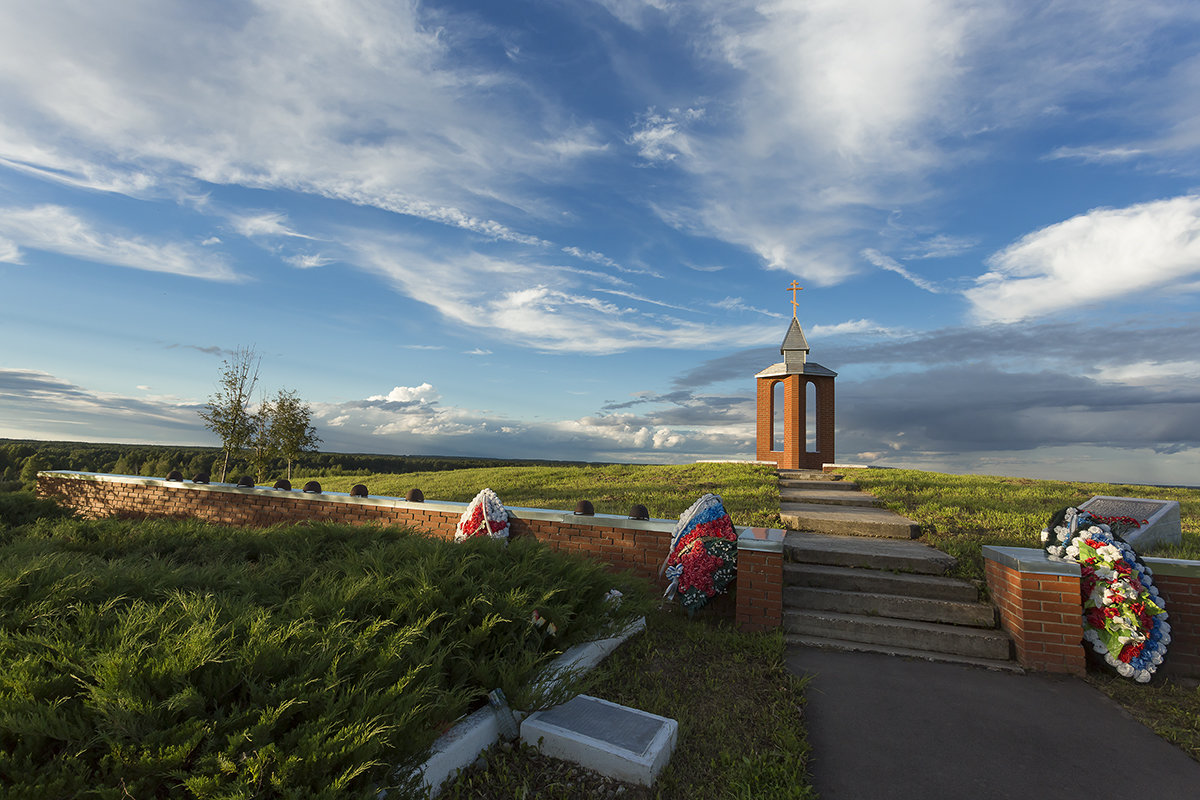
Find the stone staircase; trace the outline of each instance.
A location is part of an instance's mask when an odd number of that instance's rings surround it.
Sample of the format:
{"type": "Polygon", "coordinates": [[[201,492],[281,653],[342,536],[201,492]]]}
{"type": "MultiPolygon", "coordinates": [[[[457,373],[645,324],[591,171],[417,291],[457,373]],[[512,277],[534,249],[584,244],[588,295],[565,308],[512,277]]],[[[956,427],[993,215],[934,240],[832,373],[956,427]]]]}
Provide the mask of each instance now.
{"type": "Polygon", "coordinates": [[[920,535],[919,526],[914,522],[884,508],[876,498],[859,490],[853,482],[844,480],[842,476],[817,470],[779,470],[780,512],[784,527],[797,530],[806,530],[835,535],[856,535],[905,539],[913,539],[920,535]]]}
{"type": "Polygon", "coordinates": [[[913,539],[920,532],[915,523],[871,504],[875,499],[861,492],[850,482],[808,470],[801,475],[780,470],[781,510],[790,506],[786,498],[797,486],[807,501],[790,505],[817,506],[816,510],[803,509],[790,520],[784,511],[785,526],[803,530],[788,532],[785,541],[783,618],[788,645],[872,652],[975,665],[1001,670],[1022,671],[1013,659],[1011,639],[998,628],[995,608],[979,599],[979,588],[969,581],[945,576],[956,563],[952,557],[913,539]],[[863,511],[882,512],[864,521],[863,511]]]}

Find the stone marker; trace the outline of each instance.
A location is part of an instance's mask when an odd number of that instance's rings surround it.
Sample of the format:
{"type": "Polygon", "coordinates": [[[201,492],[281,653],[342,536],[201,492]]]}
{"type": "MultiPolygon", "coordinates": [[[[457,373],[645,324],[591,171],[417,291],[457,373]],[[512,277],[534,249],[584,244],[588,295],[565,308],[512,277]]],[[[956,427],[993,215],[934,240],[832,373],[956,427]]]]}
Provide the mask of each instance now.
{"type": "Polygon", "coordinates": [[[1181,527],[1180,506],[1178,502],[1151,499],[1105,496],[1095,496],[1080,505],[1079,509],[1104,517],[1133,517],[1139,521],[1146,520],[1146,523],[1122,536],[1136,552],[1143,553],[1162,545],[1181,544],[1181,527]]]}
{"type": "Polygon", "coordinates": [[[650,786],[672,755],[678,736],[678,721],[585,695],[579,695],[568,702],[548,710],[532,714],[521,723],[521,741],[537,746],[545,755],[570,761],[610,777],[627,782],[650,786]]]}

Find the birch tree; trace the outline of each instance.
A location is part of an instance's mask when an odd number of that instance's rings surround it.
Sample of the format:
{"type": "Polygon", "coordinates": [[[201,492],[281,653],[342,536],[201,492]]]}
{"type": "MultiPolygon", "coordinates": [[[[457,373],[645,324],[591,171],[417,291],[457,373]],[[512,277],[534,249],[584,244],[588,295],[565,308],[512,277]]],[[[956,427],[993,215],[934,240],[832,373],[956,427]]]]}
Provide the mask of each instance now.
{"type": "Polygon", "coordinates": [[[217,389],[210,398],[204,410],[198,412],[207,427],[221,439],[223,452],[220,482],[225,482],[231,458],[241,453],[249,444],[254,432],[254,421],[250,409],[252,395],[258,381],[261,358],[252,348],[239,347],[230,358],[223,361],[217,389]]]}

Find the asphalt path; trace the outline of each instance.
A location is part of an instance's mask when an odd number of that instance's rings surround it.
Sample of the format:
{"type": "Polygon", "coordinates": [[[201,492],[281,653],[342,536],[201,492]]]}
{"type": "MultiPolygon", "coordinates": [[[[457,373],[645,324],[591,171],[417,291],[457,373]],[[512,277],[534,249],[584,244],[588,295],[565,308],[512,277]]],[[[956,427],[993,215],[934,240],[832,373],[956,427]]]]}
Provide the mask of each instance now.
{"type": "Polygon", "coordinates": [[[1103,694],[1076,678],[1038,674],[1017,675],[972,667],[864,653],[845,653],[793,646],[788,649],[787,665],[795,675],[814,675],[806,690],[805,722],[812,751],[812,782],[823,800],[1096,800],[1112,798],[1158,800],[1200,800],[1200,763],[1149,730],[1103,694]]]}

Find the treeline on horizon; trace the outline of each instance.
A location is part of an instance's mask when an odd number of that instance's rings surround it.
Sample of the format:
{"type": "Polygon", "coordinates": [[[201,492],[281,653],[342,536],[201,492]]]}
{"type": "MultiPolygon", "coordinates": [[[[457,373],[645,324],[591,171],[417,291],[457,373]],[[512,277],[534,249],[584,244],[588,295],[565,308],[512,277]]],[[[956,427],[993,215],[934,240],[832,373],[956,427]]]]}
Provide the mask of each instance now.
{"type": "MultiPolygon", "coordinates": [[[[212,447],[26,440],[0,438],[0,491],[11,491],[21,488],[32,488],[38,470],[67,470],[164,478],[171,470],[179,470],[188,479],[201,472],[215,474],[214,465],[223,454],[220,448],[212,447]]],[[[440,471],[471,468],[527,465],[554,466],[585,466],[595,462],[533,459],[505,459],[427,455],[399,455],[314,452],[305,455],[297,470],[307,476],[348,476],[384,473],[397,474],[422,471],[440,471]]],[[[230,474],[236,475],[248,465],[240,462],[230,474]]]]}

